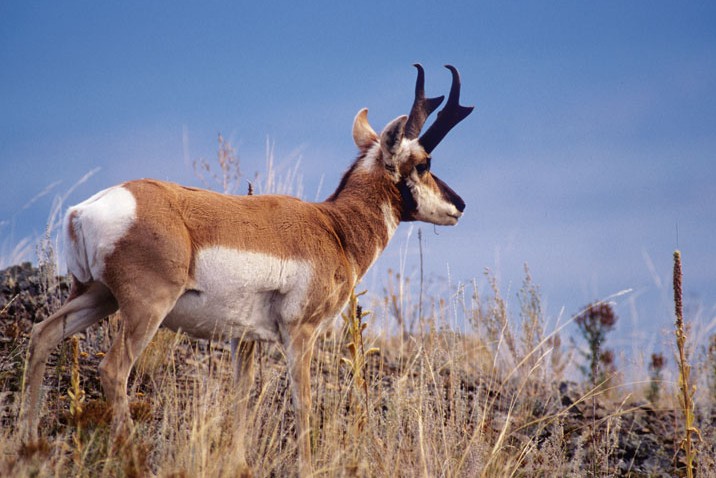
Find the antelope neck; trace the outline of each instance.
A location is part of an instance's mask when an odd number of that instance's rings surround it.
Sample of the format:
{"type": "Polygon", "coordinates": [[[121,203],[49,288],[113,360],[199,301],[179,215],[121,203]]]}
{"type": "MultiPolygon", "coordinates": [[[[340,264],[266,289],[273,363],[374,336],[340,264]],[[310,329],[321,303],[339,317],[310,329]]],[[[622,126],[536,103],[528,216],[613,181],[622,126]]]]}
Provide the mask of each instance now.
{"type": "Polygon", "coordinates": [[[353,263],[358,278],[362,277],[384,249],[395,232],[402,213],[401,197],[397,188],[386,179],[378,182],[374,178],[352,184],[350,182],[328,200],[320,205],[330,220],[346,255],[353,263]]]}

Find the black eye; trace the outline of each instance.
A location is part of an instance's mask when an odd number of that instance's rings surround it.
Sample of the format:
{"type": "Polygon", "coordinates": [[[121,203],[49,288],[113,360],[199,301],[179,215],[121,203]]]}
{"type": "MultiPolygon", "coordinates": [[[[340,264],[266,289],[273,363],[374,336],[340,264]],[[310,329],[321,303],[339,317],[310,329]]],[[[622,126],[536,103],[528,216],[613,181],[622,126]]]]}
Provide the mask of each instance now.
{"type": "Polygon", "coordinates": [[[419,175],[422,175],[426,173],[429,169],[429,164],[427,163],[420,163],[415,166],[415,168],[419,175]]]}

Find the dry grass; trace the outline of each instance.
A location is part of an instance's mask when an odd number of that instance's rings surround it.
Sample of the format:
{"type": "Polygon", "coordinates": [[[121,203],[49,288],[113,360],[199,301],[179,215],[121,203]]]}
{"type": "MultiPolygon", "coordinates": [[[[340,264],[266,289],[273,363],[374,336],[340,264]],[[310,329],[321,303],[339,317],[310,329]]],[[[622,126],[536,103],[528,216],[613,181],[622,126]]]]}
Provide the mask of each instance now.
{"type": "MultiPolygon", "coordinates": [[[[426,328],[421,334],[387,336],[371,334],[377,317],[341,332],[338,328],[319,339],[313,363],[312,443],[316,476],[561,476],[649,476],[625,461],[624,434],[641,426],[636,417],[655,412],[632,398],[634,387],[583,386],[557,379],[565,370],[556,331],[547,333],[536,290],[528,273],[519,296],[521,321],[510,316],[495,280],[489,279],[490,296],[482,300],[462,288],[448,300],[426,298],[437,306],[424,309],[426,328]],[[449,315],[475,321],[472,328],[460,334],[447,325],[449,315]],[[358,363],[364,384],[356,382],[358,363]],[[372,354],[359,352],[377,348],[372,354]]],[[[130,381],[132,409],[137,425],[136,434],[121,447],[109,441],[108,412],[101,396],[96,366],[117,330],[115,317],[88,331],[75,348],[64,346],[48,372],[46,410],[41,426],[42,443],[21,447],[9,422],[0,435],[0,449],[4,450],[0,470],[1,476],[122,476],[205,477],[238,476],[238,463],[234,451],[237,391],[232,388],[229,352],[226,345],[193,340],[163,329],[139,361],[130,381]]],[[[259,368],[250,407],[246,455],[256,477],[295,476],[297,458],[287,372],[280,349],[265,346],[257,359],[259,368]]],[[[12,394],[17,392],[17,382],[6,376],[0,390],[12,394]]],[[[650,445],[674,454],[680,443],[650,445]]],[[[703,458],[700,477],[716,470],[703,458]]],[[[374,317],[385,300],[378,297],[374,317]]],[[[668,476],[676,467],[664,471],[668,476]]]]}

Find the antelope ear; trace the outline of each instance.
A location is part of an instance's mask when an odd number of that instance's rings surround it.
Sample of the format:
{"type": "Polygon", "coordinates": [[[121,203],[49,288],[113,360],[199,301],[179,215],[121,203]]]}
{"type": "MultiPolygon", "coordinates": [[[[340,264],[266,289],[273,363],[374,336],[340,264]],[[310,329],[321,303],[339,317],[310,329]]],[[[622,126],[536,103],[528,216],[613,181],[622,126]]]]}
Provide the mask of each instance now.
{"type": "Polygon", "coordinates": [[[386,162],[390,161],[399,150],[405,133],[405,128],[408,118],[406,115],[402,115],[390,122],[384,129],[381,134],[380,141],[384,159],[386,162]]]}
{"type": "Polygon", "coordinates": [[[364,152],[372,146],[378,139],[378,137],[376,133],[369,124],[367,116],[368,109],[364,108],[359,111],[354,120],[353,129],[353,138],[356,145],[362,153],[364,152]]]}

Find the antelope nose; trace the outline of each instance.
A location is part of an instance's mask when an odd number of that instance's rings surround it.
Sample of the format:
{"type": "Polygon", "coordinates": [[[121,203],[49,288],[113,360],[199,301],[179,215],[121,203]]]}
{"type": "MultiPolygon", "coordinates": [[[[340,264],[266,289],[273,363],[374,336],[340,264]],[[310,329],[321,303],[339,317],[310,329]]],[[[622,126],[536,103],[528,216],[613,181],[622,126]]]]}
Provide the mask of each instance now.
{"type": "Polygon", "coordinates": [[[455,196],[454,200],[453,198],[453,203],[458,210],[462,213],[464,210],[466,205],[462,198],[456,195],[455,196]]]}

